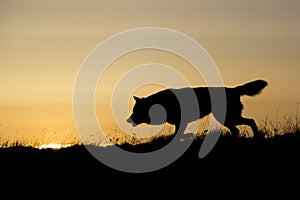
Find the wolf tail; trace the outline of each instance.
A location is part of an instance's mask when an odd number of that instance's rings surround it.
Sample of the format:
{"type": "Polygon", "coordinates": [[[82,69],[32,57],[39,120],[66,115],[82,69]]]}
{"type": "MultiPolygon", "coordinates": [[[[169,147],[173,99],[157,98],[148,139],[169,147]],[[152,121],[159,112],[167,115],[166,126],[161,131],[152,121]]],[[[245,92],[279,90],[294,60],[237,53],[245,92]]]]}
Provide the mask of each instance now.
{"type": "Polygon", "coordinates": [[[235,88],[242,97],[242,95],[253,96],[259,94],[262,90],[264,88],[269,84],[266,81],[262,80],[256,80],[251,82],[238,86],[235,88]]]}

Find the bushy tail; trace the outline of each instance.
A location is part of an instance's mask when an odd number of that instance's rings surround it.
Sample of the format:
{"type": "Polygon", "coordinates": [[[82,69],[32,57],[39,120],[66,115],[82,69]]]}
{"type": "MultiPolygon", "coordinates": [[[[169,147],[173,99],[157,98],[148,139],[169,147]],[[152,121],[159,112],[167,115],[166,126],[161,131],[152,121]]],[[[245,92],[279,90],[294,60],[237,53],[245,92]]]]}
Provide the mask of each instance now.
{"type": "Polygon", "coordinates": [[[253,96],[259,94],[262,90],[264,88],[269,84],[266,81],[262,80],[256,80],[251,82],[250,82],[243,85],[237,86],[235,89],[239,92],[241,96],[244,95],[253,96]]]}

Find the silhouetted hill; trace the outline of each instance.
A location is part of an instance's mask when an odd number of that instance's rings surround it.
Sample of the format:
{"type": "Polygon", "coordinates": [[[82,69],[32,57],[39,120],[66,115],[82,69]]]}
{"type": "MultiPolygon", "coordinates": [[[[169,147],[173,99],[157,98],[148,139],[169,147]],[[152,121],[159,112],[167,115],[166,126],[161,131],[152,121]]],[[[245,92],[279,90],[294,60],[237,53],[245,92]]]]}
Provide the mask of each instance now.
{"type": "MultiPolygon", "coordinates": [[[[293,134],[288,134],[266,139],[258,139],[227,136],[221,136],[213,149],[206,157],[199,159],[197,155],[204,139],[200,138],[195,139],[187,151],[177,160],[166,167],[156,171],[142,174],[136,173],[128,173],[115,170],[101,163],[92,156],[83,145],[76,145],[71,147],[59,149],[44,149],[40,150],[35,148],[18,146],[0,149],[0,161],[1,165],[0,169],[6,180],[14,179],[29,180],[33,180],[40,179],[44,180],[53,179],[72,180],[71,184],[80,180],[82,183],[91,180],[114,180],[126,185],[126,179],[137,183],[146,182],[152,180],[160,180],[158,184],[171,184],[174,179],[176,183],[189,184],[186,182],[196,179],[195,182],[201,182],[207,184],[223,184],[227,185],[229,180],[234,182],[233,188],[239,187],[243,184],[251,185],[251,181],[257,183],[252,187],[258,187],[281,184],[292,186],[292,180],[299,181],[300,176],[300,166],[299,162],[300,154],[300,133],[293,134]]],[[[154,140],[148,144],[142,144],[133,146],[128,144],[123,144],[120,147],[129,151],[136,152],[148,152],[159,148],[170,141],[173,137],[162,137],[154,140]]],[[[111,147],[93,147],[96,148],[112,148],[111,147]]]]}

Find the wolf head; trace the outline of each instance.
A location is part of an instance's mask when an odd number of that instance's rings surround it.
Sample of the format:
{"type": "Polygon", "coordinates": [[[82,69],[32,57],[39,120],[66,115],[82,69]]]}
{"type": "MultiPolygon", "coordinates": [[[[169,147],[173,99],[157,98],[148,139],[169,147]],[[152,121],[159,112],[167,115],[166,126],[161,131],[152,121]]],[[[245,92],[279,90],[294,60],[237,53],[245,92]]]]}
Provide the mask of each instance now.
{"type": "Polygon", "coordinates": [[[150,108],[146,99],[145,98],[141,98],[134,96],[135,104],[133,108],[132,114],[131,115],[127,120],[128,123],[132,124],[132,126],[136,126],[143,123],[150,124],[151,120],[150,116],[149,115],[149,110],[150,108]]]}
{"type": "Polygon", "coordinates": [[[166,122],[166,117],[167,115],[165,110],[163,106],[154,102],[149,98],[141,98],[134,96],[135,104],[133,108],[133,111],[131,115],[127,120],[128,123],[135,127],[136,126],[143,123],[148,124],[157,125],[162,124],[166,122]]]}

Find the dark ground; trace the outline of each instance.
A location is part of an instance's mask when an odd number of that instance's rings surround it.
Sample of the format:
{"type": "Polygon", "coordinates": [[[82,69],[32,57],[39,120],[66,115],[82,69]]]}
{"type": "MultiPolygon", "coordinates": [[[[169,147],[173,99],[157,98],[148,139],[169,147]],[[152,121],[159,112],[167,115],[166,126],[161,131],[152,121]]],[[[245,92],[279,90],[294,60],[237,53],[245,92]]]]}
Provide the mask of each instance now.
{"type": "MultiPolygon", "coordinates": [[[[235,191],[240,191],[243,195],[274,194],[280,193],[286,197],[296,194],[300,185],[300,133],[294,133],[267,139],[238,138],[230,136],[221,136],[212,151],[205,157],[200,160],[197,156],[203,139],[196,139],[182,157],[163,169],[147,173],[128,173],[115,170],[99,162],[87,151],[85,147],[80,145],[57,150],[49,149],[40,150],[35,148],[18,146],[0,149],[0,159],[2,179],[2,190],[7,187],[14,188],[29,186],[33,188],[47,186],[48,189],[60,190],[71,187],[73,192],[85,193],[88,189],[93,193],[99,191],[114,195],[121,194],[117,192],[122,188],[133,192],[138,188],[143,188],[147,194],[159,191],[166,187],[171,187],[167,190],[175,194],[185,192],[191,194],[209,190],[216,191],[209,194],[213,195],[224,189],[228,192],[223,194],[235,194],[235,191]],[[104,190],[108,188],[112,189],[112,193],[104,190]]],[[[123,145],[122,148],[134,151],[146,151],[162,146],[162,142],[172,138],[157,139],[154,143],[137,146],[123,145]]]]}

